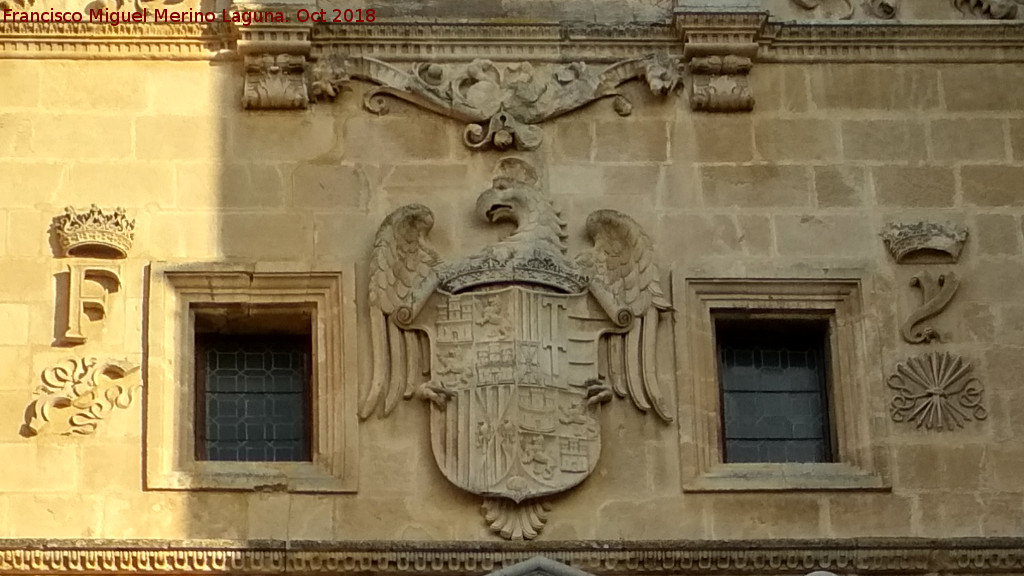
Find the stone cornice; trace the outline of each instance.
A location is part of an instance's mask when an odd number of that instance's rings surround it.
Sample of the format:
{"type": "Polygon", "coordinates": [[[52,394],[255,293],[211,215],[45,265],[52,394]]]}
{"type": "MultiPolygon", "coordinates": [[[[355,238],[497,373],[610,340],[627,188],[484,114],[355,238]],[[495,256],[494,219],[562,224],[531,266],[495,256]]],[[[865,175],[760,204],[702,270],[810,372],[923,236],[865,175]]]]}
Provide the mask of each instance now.
{"type": "MultiPolygon", "coordinates": [[[[568,62],[585,59],[590,62],[613,62],[654,53],[681,55],[684,48],[681,36],[693,29],[678,31],[670,24],[630,25],[429,23],[383,23],[362,25],[319,24],[312,28],[310,57],[314,60],[326,56],[369,56],[396,62],[455,62],[483,58],[499,62],[568,62]]],[[[1024,62],[1024,21],[991,21],[987,20],[910,22],[817,21],[787,22],[769,19],[757,36],[756,62],[1024,62]]],[[[124,59],[199,60],[237,56],[234,51],[240,31],[229,24],[73,24],[0,22],[0,58],[124,59]]],[[[703,14],[689,20],[714,26],[715,15],[703,14]]],[[[723,13],[720,18],[736,18],[723,13]]]]}
{"type": "Polygon", "coordinates": [[[383,23],[345,26],[319,25],[313,29],[313,57],[333,55],[385,58],[394,61],[465,61],[482,58],[498,62],[515,62],[525,60],[533,62],[566,62],[583,59],[593,62],[611,62],[658,53],[680,54],[683,49],[672,26],[659,24],[641,25],[610,24],[606,26],[573,24],[439,24],[383,23]]]}
{"type": "Polygon", "coordinates": [[[1024,574],[1024,538],[987,538],[943,539],[891,538],[885,539],[716,541],[616,541],[503,543],[493,542],[350,542],[216,541],[14,540],[0,541],[0,574],[124,574],[133,573],[214,574],[218,573],[277,574],[369,573],[435,575],[482,574],[540,555],[595,574],[652,575],[729,575],[805,574],[818,569],[843,574],[1024,574]]]}
{"type": "Polygon", "coordinates": [[[757,58],[759,62],[978,62],[1024,62],[1024,22],[1000,22],[992,21],[895,23],[891,22],[784,22],[772,21],[767,24],[759,40],[760,47],[757,58]]]}
{"type": "Polygon", "coordinates": [[[116,25],[90,23],[0,22],[0,58],[46,59],[51,58],[69,59],[190,60],[209,60],[224,56],[234,43],[234,29],[228,24],[167,24],[137,23],[116,25]]]}

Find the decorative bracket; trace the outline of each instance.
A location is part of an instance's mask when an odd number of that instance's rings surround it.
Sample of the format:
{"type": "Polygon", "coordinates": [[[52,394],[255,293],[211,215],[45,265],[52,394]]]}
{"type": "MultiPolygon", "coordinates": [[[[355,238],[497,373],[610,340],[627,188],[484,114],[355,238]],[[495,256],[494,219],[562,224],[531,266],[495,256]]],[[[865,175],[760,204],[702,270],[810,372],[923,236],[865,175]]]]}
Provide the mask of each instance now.
{"type": "Polygon", "coordinates": [[[690,103],[693,110],[725,112],[732,111],[750,111],[754,105],[754,98],[748,82],[748,74],[752,67],[752,62],[750,58],[729,55],[725,56],[694,57],[690,62],[691,84],[690,103]]]}
{"type": "Polygon", "coordinates": [[[378,85],[364,95],[364,106],[370,111],[380,115],[388,112],[387,96],[404,100],[425,109],[466,123],[463,136],[464,143],[473,150],[486,148],[532,150],[541,144],[543,133],[538,124],[605,98],[614,98],[614,109],[621,117],[632,113],[632,103],[616,89],[622,84],[635,79],[645,80],[653,93],[663,95],[676,91],[682,85],[679,61],[663,54],[623,61],[601,68],[580,61],[565,65],[542,66],[524,62],[500,66],[489,60],[478,59],[466,64],[419,63],[407,71],[375,58],[363,57],[318,63],[312,73],[312,95],[315,100],[334,100],[339,94],[343,85],[353,79],[365,80],[378,85]]]}
{"type": "Polygon", "coordinates": [[[768,18],[768,13],[759,9],[756,4],[743,0],[727,0],[720,5],[707,6],[707,2],[700,2],[701,6],[688,6],[687,0],[681,0],[676,7],[675,25],[684,43],[683,55],[691,78],[690,103],[693,110],[723,112],[752,110],[755,101],[747,78],[759,49],[758,38],[768,18]]]}
{"type": "MultiPolygon", "coordinates": [[[[239,27],[238,51],[244,57],[245,73],[242,104],[244,109],[306,109],[309,102],[306,80],[307,57],[310,53],[312,44],[310,39],[312,22],[300,23],[296,13],[304,6],[286,5],[236,5],[231,10],[236,13],[251,12],[280,16],[276,18],[240,18],[253,23],[239,27]]],[[[315,11],[314,7],[306,7],[311,11],[315,11]]]]}

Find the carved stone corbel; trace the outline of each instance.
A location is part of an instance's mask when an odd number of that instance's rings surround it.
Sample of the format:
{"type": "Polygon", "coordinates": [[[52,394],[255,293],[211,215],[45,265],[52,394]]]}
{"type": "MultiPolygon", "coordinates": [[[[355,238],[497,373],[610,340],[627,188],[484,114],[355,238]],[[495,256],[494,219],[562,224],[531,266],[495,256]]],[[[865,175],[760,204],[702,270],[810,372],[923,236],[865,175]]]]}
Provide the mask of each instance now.
{"type": "MultiPolygon", "coordinates": [[[[287,5],[265,5],[237,4],[231,9],[235,12],[266,12],[288,14],[284,22],[274,21],[253,22],[247,25],[238,27],[240,37],[237,43],[239,53],[244,57],[245,73],[242,104],[244,109],[304,109],[308,107],[309,99],[306,81],[307,58],[310,54],[312,21],[307,17],[307,22],[300,22],[297,13],[303,6],[287,5]]],[[[308,12],[316,12],[315,8],[307,7],[308,12]]]]}
{"type": "Polygon", "coordinates": [[[704,1],[698,6],[688,6],[686,1],[679,2],[676,8],[675,24],[684,42],[684,57],[690,77],[690,103],[693,110],[723,112],[752,110],[755,100],[748,81],[748,76],[758,52],[758,39],[769,15],[753,3],[742,0],[728,0],[718,5],[708,7],[704,1]]]}
{"type": "Polygon", "coordinates": [[[752,62],[750,58],[729,55],[725,56],[694,57],[689,63],[691,77],[690,103],[693,110],[728,112],[729,111],[750,111],[754,105],[754,98],[748,80],[748,74],[752,67],[752,62]]]}
{"type": "Polygon", "coordinates": [[[618,91],[618,86],[632,80],[644,80],[654,94],[667,95],[682,86],[679,61],[663,53],[601,66],[578,62],[562,65],[535,65],[529,62],[502,64],[483,59],[457,64],[419,63],[406,70],[374,58],[362,57],[317,63],[312,72],[311,86],[314,99],[333,100],[339,95],[343,85],[353,79],[364,80],[377,85],[364,95],[364,107],[375,114],[386,114],[389,108],[387,97],[401,99],[427,110],[466,123],[462,137],[467,147],[474,149],[486,148],[532,150],[541,144],[544,135],[539,124],[606,98],[614,98],[614,110],[623,117],[632,113],[632,103],[618,91]]]}

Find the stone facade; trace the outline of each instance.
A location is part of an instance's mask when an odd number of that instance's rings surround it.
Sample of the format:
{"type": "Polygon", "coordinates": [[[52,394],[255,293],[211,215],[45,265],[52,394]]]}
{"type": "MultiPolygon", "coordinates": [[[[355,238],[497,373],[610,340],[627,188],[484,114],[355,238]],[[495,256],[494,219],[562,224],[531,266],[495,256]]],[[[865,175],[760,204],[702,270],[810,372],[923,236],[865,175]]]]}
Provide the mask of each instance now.
{"type": "MultiPolygon", "coordinates": [[[[321,9],[376,9],[374,24],[88,24],[0,22],[0,424],[0,538],[0,573],[161,571],[485,573],[538,554],[596,573],[932,573],[1024,573],[1024,428],[1013,414],[1024,402],[1018,382],[1024,345],[1024,22],[1024,6],[1016,0],[851,2],[832,0],[562,2],[413,2],[378,0],[354,7],[322,1],[321,9]],[[581,485],[543,500],[544,530],[530,543],[506,543],[480,512],[481,500],[447,481],[431,454],[431,410],[420,402],[398,401],[387,418],[358,416],[374,377],[372,281],[375,236],[389,214],[410,203],[432,211],[431,246],[451,261],[474,254],[512,232],[479,219],[474,210],[500,159],[511,156],[528,163],[565,224],[567,254],[589,251],[588,214],[606,208],[627,215],[649,238],[667,305],[658,314],[655,374],[666,384],[667,419],[644,414],[642,402],[616,400],[599,407],[600,456],[581,485]],[[312,307],[319,365],[315,456],[306,468],[247,463],[225,468],[194,466],[191,425],[189,307],[197,302],[312,307]],[[775,313],[814,313],[833,319],[835,462],[823,465],[722,466],[713,327],[715,306],[775,313]],[[67,221],[94,206],[84,230],[67,221]]],[[[234,6],[295,15],[316,5],[234,6]]],[[[17,14],[46,12],[50,3],[13,2],[17,14]]],[[[55,0],[56,10],[83,8],[55,0]]]]}

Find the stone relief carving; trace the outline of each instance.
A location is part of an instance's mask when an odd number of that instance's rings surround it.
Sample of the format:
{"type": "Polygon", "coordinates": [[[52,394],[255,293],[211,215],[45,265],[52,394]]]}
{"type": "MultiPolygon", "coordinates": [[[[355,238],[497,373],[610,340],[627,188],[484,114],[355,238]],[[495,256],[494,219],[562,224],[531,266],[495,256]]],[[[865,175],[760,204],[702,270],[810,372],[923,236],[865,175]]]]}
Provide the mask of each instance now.
{"type": "Polygon", "coordinates": [[[692,109],[708,111],[750,111],[754,105],[754,98],[748,80],[748,74],[752,67],[752,62],[750,58],[728,55],[693,58],[689,63],[691,75],[691,88],[690,101],[692,109]]]}
{"type": "Polygon", "coordinates": [[[1020,7],[1024,5],[1024,0],[951,0],[954,7],[964,14],[978,17],[996,19],[1014,19],[1024,12],[1020,7]]]}
{"type": "Polygon", "coordinates": [[[518,504],[512,501],[499,498],[486,498],[483,503],[481,509],[490,530],[508,540],[530,540],[538,536],[545,525],[550,511],[550,506],[547,502],[535,500],[518,504]]]}
{"type": "Polygon", "coordinates": [[[110,260],[126,258],[134,242],[135,220],[128,218],[124,209],[119,207],[107,212],[93,204],[88,210],[79,210],[70,206],[65,208],[65,212],[53,219],[52,227],[60,256],[75,258],[66,268],[66,281],[58,285],[67,307],[60,338],[65,343],[80,344],[87,340],[82,328],[82,317],[92,315],[102,318],[107,314],[109,295],[121,289],[122,266],[110,260]],[[87,261],[75,257],[88,257],[87,261]]]}
{"type": "Polygon", "coordinates": [[[140,386],[138,379],[124,380],[138,370],[139,366],[126,360],[88,358],[69,358],[43,371],[41,378],[42,382],[35,391],[36,397],[26,410],[26,429],[28,435],[36,435],[49,425],[55,425],[60,419],[63,425],[57,433],[87,435],[94,433],[100,422],[115,408],[128,408],[133,400],[133,394],[140,386]]]}
{"type": "Polygon", "coordinates": [[[901,326],[901,334],[906,341],[913,344],[924,343],[940,339],[940,334],[932,326],[922,324],[927,320],[941,313],[949,303],[955,294],[959,286],[959,279],[955,273],[950,272],[936,276],[927,271],[914,276],[909,285],[919,288],[922,294],[922,303],[908,318],[901,326]]]}
{"type": "Polygon", "coordinates": [[[890,223],[881,234],[886,247],[892,255],[897,263],[925,262],[956,263],[959,257],[968,235],[967,230],[959,225],[920,221],[911,223],[890,223]]]}
{"type": "Polygon", "coordinates": [[[565,564],[552,560],[543,556],[534,556],[534,557],[491,573],[486,576],[593,576],[593,575],[565,564]]]}
{"type": "MultiPolygon", "coordinates": [[[[825,17],[845,20],[852,19],[856,11],[856,7],[852,0],[791,0],[794,4],[806,10],[814,10],[820,7],[825,7],[825,17]]],[[[862,7],[867,15],[875,18],[886,19],[894,19],[898,14],[901,0],[864,0],[862,7]]]]}
{"type": "Polygon", "coordinates": [[[134,240],[135,220],[127,217],[125,209],[118,207],[106,212],[93,203],[88,210],[79,210],[71,206],[65,207],[65,213],[54,218],[52,227],[55,232],[62,256],[66,257],[81,256],[111,258],[126,258],[134,240]]]}
{"type": "Polygon", "coordinates": [[[895,373],[888,378],[888,386],[896,393],[890,404],[891,417],[896,422],[914,422],[917,428],[944,430],[963,428],[965,422],[973,420],[983,420],[987,418],[987,411],[982,404],[983,389],[979,381],[972,374],[973,367],[960,357],[946,352],[934,352],[910,358],[906,362],[897,364],[895,373]]]}
{"type": "Polygon", "coordinates": [[[842,19],[851,19],[855,11],[852,0],[792,0],[793,3],[806,10],[813,10],[822,6],[823,2],[830,4],[829,8],[826,11],[826,17],[842,19]],[[839,6],[838,11],[831,4],[833,3],[839,6]]]}
{"type": "Polygon", "coordinates": [[[475,213],[486,223],[512,223],[516,229],[501,241],[459,261],[443,262],[426,238],[434,222],[432,211],[421,205],[407,205],[388,215],[377,232],[371,260],[370,297],[373,378],[360,406],[360,418],[390,415],[401,398],[417,397],[429,401],[432,450],[437,464],[452,484],[485,498],[483,512],[491,529],[506,538],[534,538],[541,530],[548,514],[543,498],[572,488],[584,480],[596,466],[601,440],[597,409],[614,395],[630,397],[638,410],[655,412],[665,422],[673,419],[668,385],[659,381],[656,369],[656,341],[661,312],[671,309],[662,292],[650,238],[631,217],[609,209],[591,213],[585,227],[594,247],[573,259],[567,255],[565,223],[541,187],[534,167],[514,157],[500,160],[491,187],[478,196],[475,213]]]}
{"type": "Polygon", "coordinates": [[[630,80],[644,79],[654,94],[668,94],[681,86],[680,66],[676,59],[661,54],[622,61],[600,69],[582,62],[552,66],[535,66],[527,62],[499,65],[487,60],[474,60],[468,64],[421,63],[406,71],[375,58],[365,57],[317,63],[312,72],[312,98],[330,100],[337,97],[343,84],[353,79],[365,80],[379,85],[365,94],[364,106],[373,113],[383,114],[389,110],[385,95],[401,99],[428,110],[466,123],[463,136],[464,144],[473,149],[487,148],[533,150],[542,142],[542,131],[538,124],[605,98],[614,98],[614,108],[618,114],[625,116],[631,114],[632,104],[616,90],[618,86],[630,80]]]}
{"type": "Polygon", "coordinates": [[[0,2],[0,11],[6,10],[17,11],[28,11],[32,9],[35,3],[34,0],[4,0],[0,2]]]}
{"type": "Polygon", "coordinates": [[[309,100],[305,78],[306,61],[304,56],[285,54],[259,54],[245,56],[245,76],[242,103],[245,109],[302,109],[307,107],[309,100]]]}
{"type": "Polygon", "coordinates": [[[92,262],[76,262],[68,265],[65,300],[67,304],[67,316],[61,340],[67,343],[80,344],[86,342],[87,338],[82,327],[82,317],[92,315],[101,318],[106,316],[108,307],[108,296],[122,287],[120,266],[96,261],[92,262]]]}
{"type": "Polygon", "coordinates": [[[865,10],[871,15],[877,18],[884,19],[892,19],[898,16],[901,0],[867,0],[864,4],[865,10]]]}
{"type": "Polygon", "coordinates": [[[599,575],[660,576],[666,574],[705,576],[712,574],[763,576],[766,572],[795,574],[827,570],[836,574],[878,575],[939,573],[958,576],[982,573],[1012,573],[1024,570],[1021,538],[988,538],[965,546],[963,539],[888,538],[884,541],[866,539],[836,539],[811,542],[787,540],[746,540],[741,547],[730,541],[637,542],[627,541],[532,542],[528,548],[496,549],[465,541],[429,542],[283,542],[279,541],[211,543],[199,541],[164,541],[160,548],[139,545],[139,541],[115,540],[98,543],[88,540],[50,542],[44,551],[35,543],[10,542],[0,558],[0,569],[6,574],[38,575],[156,573],[279,575],[288,570],[304,574],[329,570],[334,574],[414,574],[418,576],[479,575],[484,572],[509,567],[538,555],[599,575]]]}

